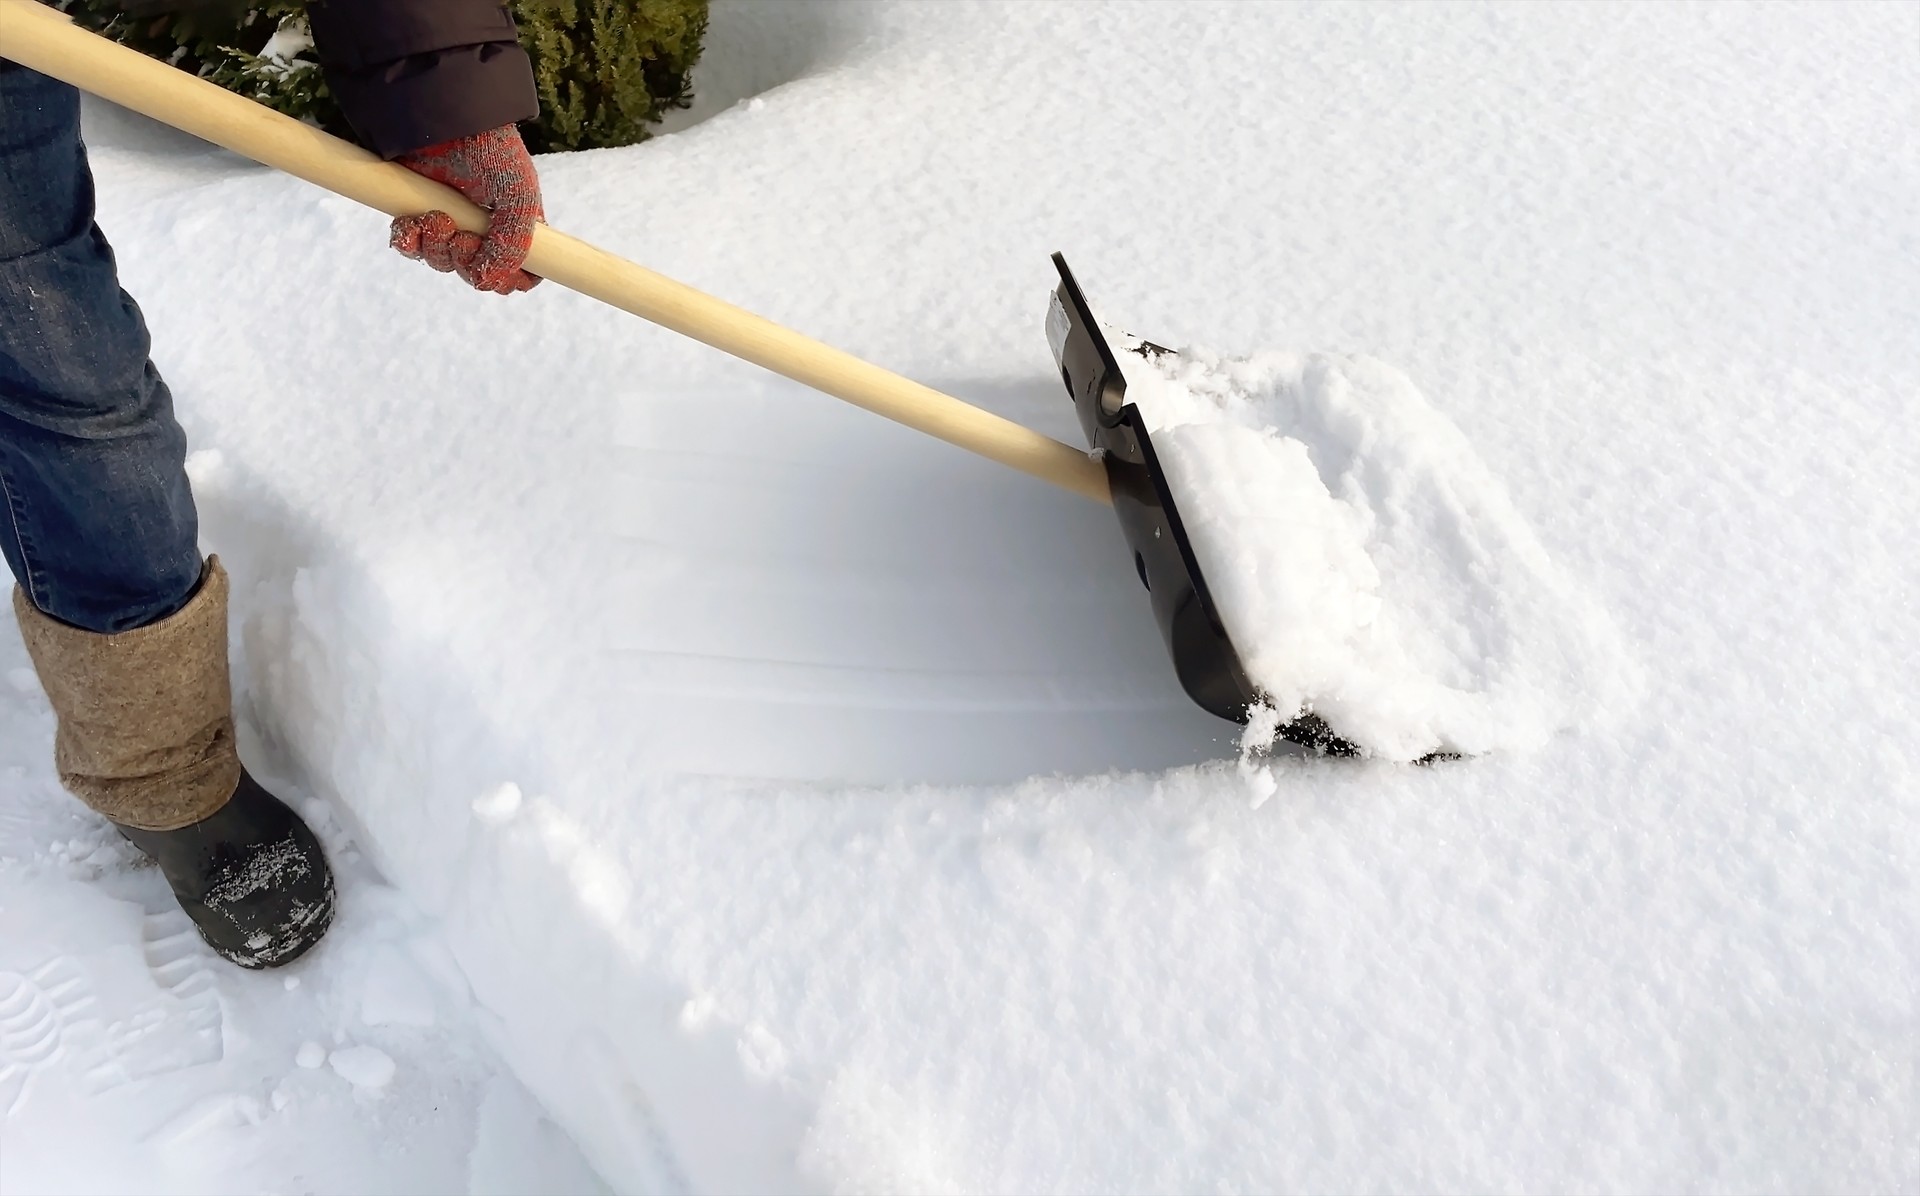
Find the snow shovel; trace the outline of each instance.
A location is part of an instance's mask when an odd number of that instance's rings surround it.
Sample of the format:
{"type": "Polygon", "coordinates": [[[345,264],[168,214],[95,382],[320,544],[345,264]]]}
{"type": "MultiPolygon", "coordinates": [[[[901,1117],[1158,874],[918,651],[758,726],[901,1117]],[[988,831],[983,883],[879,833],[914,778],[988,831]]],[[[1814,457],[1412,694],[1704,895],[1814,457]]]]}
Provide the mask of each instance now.
{"type": "MultiPolygon", "coordinates": [[[[546,226],[538,226],[525,264],[528,271],[919,431],[1116,509],[1181,684],[1196,704],[1222,718],[1244,723],[1258,698],[1211,601],[1137,408],[1124,403],[1125,381],[1064,260],[1054,255],[1062,279],[1048,318],[1049,339],[1095,456],[837,350],[546,226]]],[[[0,56],[392,216],[444,209],[466,230],[484,232],[489,216],[456,192],[328,134],[74,25],[65,15],[35,0],[0,0],[0,56]]],[[[1285,730],[1289,737],[1324,750],[1350,750],[1309,715],[1285,730]]]]}
{"type": "MultiPolygon", "coordinates": [[[[1051,255],[1060,277],[1046,319],[1049,344],[1088,441],[1104,467],[1110,496],[1182,687],[1199,706],[1218,717],[1244,723],[1261,696],[1248,677],[1209,592],[1139,407],[1126,401],[1126,380],[1118,361],[1062,254],[1051,255]]],[[[1284,737],[1329,755],[1356,755],[1359,749],[1334,734],[1319,717],[1309,712],[1281,727],[1284,737]]],[[[1134,351],[1144,357],[1168,354],[1172,351],[1142,339],[1134,351]]]]}

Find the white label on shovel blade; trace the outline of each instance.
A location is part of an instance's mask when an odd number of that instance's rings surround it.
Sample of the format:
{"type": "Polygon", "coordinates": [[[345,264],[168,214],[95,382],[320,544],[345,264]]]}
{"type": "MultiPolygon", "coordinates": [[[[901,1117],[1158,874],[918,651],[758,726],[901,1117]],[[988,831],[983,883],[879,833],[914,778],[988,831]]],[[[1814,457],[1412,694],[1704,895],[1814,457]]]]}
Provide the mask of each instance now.
{"type": "Polygon", "coordinates": [[[1068,317],[1057,290],[1052,293],[1050,305],[1046,321],[1046,333],[1057,366],[1064,370],[1064,349],[1070,326],[1068,317]]]}

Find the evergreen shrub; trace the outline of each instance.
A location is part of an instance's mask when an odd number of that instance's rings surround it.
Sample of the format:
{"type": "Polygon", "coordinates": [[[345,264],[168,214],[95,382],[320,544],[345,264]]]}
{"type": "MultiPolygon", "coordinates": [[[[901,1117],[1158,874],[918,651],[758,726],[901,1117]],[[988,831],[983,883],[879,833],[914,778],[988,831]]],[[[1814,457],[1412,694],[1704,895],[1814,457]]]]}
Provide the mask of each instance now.
{"type": "MultiPolygon", "coordinates": [[[[662,114],[691,103],[691,74],[700,54],[708,17],[708,0],[510,0],[522,42],[532,59],[541,108],[539,117],[521,127],[532,152],[609,147],[644,141],[662,114]]],[[[330,95],[308,36],[303,4],[297,0],[57,0],[82,26],[345,138],[352,133],[330,95]]]]}

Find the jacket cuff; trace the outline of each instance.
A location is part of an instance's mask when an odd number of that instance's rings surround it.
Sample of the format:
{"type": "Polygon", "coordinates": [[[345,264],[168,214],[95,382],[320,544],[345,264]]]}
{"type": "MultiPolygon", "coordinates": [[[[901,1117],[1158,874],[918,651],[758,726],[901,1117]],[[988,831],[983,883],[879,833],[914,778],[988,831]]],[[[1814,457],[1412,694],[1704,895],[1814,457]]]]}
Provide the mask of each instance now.
{"type": "Polygon", "coordinates": [[[366,148],[388,160],[424,147],[532,119],[540,110],[530,60],[518,43],[494,43],[450,49],[366,71],[327,69],[328,86],[366,148]]]}

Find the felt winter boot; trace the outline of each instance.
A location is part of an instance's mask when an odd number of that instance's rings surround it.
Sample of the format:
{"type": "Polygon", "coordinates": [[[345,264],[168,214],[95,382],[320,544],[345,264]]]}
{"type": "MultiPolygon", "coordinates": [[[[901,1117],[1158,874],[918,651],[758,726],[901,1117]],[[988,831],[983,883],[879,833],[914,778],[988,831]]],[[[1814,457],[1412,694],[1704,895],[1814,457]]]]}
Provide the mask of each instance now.
{"type": "Polygon", "coordinates": [[[227,650],[228,579],[217,558],[209,558],[200,586],[185,607],[162,621],[128,632],[99,635],[45,616],[16,588],[13,601],[26,645],[57,718],[55,760],[63,784],[157,862],[180,903],[214,951],[245,968],[268,968],[292,961],[320,939],[333,919],[333,880],[319,843],[297,815],[246,775],[235,749],[227,650]]]}

